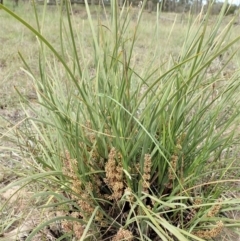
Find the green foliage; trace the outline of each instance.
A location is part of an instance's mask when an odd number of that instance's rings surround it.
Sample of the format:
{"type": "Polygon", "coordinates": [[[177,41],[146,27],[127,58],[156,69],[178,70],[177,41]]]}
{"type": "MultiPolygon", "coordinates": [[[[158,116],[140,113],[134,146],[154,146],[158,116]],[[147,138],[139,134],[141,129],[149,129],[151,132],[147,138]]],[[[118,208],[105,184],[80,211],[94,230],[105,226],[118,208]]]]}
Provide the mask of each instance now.
{"type": "Polygon", "coordinates": [[[238,6],[234,4],[228,4],[226,11],[226,15],[231,15],[235,14],[236,10],[237,12],[238,6]]]}
{"type": "MultiPolygon", "coordinates": [[[[226,16],[229,15],[233,15],[237,9],[238,8],[237,5],[233,4],[228,4],[230,3],[225,4],[222,2],[214,2],[213,4],[212,2],[211,9],[211,13],[214,15],[218,15],[221,11],[223,8],[226,16]]],[[[207,9],[207,6],[206,7],[207,9]]]]}
{"type": "MultiPolygon", "coordinates": [[[[233,157],[229,149],[236,148],[239,138],[235,132],[239,117],[238,76],[237,71],[226,81],[221,74],[233,57],[234,53],[229,55],[218,71],[210,72],[212,65],[238,41],[240,37],[225,42],[232,28],[232,21],[219,33],[224,13],[224,7],[215,24],[208,29],[208,12],[205,23],[198,25],[194,21],[190,23],[179,58],[159,67],[146,59],[146,63],[151,63],[145,73],[140,75],[132,64],[142,13],[140,9],[135,25],[131,25],[130,8],[119,9],[115,0],[111,6],[111,16],[104,25],[99,19],[97,27],[87,4],[88,21],[92,35],[89,55],[92,61],[88,64],[81,33],[77,32],[70,16],[70,7],[66,2],[67,14],[65,19],[61,14],[59,21],[61,46],[59,51],[43,37],[39,18],[36,14],[38,28],[34,28],[5,7],[1,7],[22,23],[37,36],[39,43],[39,75],[34,73],[25,59],[20,55],[25,65],[26,72],[33,78],[33,83],[38,95],[38,105],[29,103],[30,108],[36,112],[37,118],[29,116],[27,122],[28,128],[22,131],[19,144],[25,147],[48,177],[48,172],[57,173],[52,179],[58,186],[56,191],[62,194],[62,200],[56,199],[54,205],[62,210],[63,216],[51,220],[39,225],[26,240],[30,240],[40,229],[57,220],[62,220],[63,234],[83,240],[155,240],[202,240],[213,237],[221,233],[223,227],[239,227],[239,222],[223,215],[221,209],[235,210],[239,200],[230,198],[227,194],[233,180],[229,173],[235,169],[233,157]],[[31,148],[24,145],[30,137],[32,143],[31,148]]],[[[153,38],[157,40],[157,32],[153,38]]]]}

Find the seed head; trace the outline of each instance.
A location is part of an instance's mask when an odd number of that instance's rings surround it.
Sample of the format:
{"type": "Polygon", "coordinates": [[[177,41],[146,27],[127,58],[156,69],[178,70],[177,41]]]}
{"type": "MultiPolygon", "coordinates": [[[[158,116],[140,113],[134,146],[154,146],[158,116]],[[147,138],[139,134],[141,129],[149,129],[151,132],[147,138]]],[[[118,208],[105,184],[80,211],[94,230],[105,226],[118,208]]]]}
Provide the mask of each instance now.
{"type": "Polygon", "coordinates": [[[133,240],[133,236],[132,232],[128,231],[130,230],[125,230],[121,228],[120,228],[116,235],[113,237],[112,241],[131,241],[133,240]]]}
{"type": "Polygon", "coordinates": [[[152,163],[150,154],[145,154],[144,160],[143,175],[142,177],[143,181],[143,190],[144,192],[148,192],[149,186],[150,188],[151,171],[151,167],[152,163]]]}

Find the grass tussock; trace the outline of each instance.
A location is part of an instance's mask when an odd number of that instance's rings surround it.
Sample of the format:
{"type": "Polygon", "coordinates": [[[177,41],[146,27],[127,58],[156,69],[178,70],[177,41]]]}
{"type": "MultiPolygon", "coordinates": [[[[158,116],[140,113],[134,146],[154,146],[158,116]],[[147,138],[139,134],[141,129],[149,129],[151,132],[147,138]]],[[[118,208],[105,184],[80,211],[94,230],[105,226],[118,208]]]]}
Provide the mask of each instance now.
{"type": "MultiPolygon", "coordinates": [[[[209,9],[203,22],[189,18],[184,26],[185,30],[180,51],[164,53],[159,42],[161,30],[158,11],[156,18],[152,20],[151,37],[142,39],[147,18],[142,8],[134,11],[126,6],[120,10],[116,1],[112,1],[110,9],[99,7],[95,16],[86,4],[87,19],[80,26],[73,14],[71,7],[66,1],[59,5],[58,21],[59,25],[59,42],[49,41],[44,34],[46,15],[46,5],[40,15],[33,4],[37,25],[33,26],[5,7],[0,7],[36,35],[38,47],[38,68],[33,67],[21,53],[19,55],[24,65],[24,73],[31,77],[36,96],[35,103],[31,102],[17,89],[27,116],[18,128],[13,128],[12,137],[21,150],[21,157],[26,159],[32,175],[22,174],[16,184],[28,185],[36,180],[44,187],[34,195],[43,197],[40,206],[44,213],[52,213],[29,231],[27,241],[32,239],[58,221],[59,225],[55,239],[74,240],[205,240],[221,236],[226,228],[237,232],[240,222],[230,216],[230,212],[238,212],[239,197],[231,195],[238,192],[237,160],[239,140],[238,130],[239,126],[239,72],[237,68],[226,76],[225,74],[235,57],[235,45],[240,38],[233,35],[234,21],[224,22],[224,8],[214,23],[209,23],[211,17],[209,9]],[[89,38],[84,38],[83,25],[87,25],[89,38]],[[147,46],[149,50],[142,50],[147,46]]],[[[175,24],[175,21],[166,41],[170,41],[175,24]]]]}

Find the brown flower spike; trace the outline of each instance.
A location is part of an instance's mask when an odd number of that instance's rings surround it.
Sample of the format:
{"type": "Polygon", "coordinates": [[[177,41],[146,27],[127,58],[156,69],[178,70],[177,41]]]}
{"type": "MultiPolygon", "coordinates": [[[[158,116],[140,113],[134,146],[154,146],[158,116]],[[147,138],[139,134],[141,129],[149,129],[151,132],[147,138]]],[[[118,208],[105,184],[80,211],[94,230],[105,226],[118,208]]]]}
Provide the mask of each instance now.
{"type": "Polygon", "coordinates": [[[112,241],[131,241],[133,240],[133,236],[132,232],[128,231],[130,230],[125,230],[122,228],[120,228],[116,235],[113,237],[112,241]]]}
{"type": "Polygon", "coordinates": [[[110,151],[109,155],[108,160],[105,166],[106,176],[106,177],[104,180],[108,186],[112,191],[112,195],[108,197],[111,200],[117,200],[121,199],[124,190],[123,173],[123,169],[121,163],[121,155],[118,155],[117,162],[116,159],[117,154],[115,148],[112,148],[110,151]]]}
{"type": "Polygon", "coordinates": [[[144,192],[148,192],[148,190],[150,186],[151,171],[151,167],[152,163],[150,154],[145,154],[144,160],[143,175],[142,180],[143,178],[143,190],[144,192]]]}

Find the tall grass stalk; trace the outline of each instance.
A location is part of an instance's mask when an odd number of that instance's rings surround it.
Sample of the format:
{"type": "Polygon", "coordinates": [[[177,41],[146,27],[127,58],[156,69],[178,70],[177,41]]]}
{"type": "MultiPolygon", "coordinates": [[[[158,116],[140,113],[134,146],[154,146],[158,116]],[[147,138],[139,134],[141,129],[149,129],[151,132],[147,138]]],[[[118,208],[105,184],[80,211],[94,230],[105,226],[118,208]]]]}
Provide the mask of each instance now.
{"type": "MultiPolygon", "coordinates": [[[[30,103],[22,97],[27,106],[27,129],[20,128],[15,134],[19,140],[19,144],[32,159],[36,170],[40,171],[52,184],[49,200],[54,199],[54,206],[61,211],[61,216],[49,220],[45,220],[32,232],[27,241],[42,229],[57,220],[61,220],[61,235],[71,241],[73,237],[79,240],[203,240],[221,235],[225,226],[237,230],[240,224],[238,220],[234,220],[227,214],[231,211],[238,211],[239,199],[229,196],[229,190],[236,191],[237,178],[230,176],[237,171],[236,156],[229,150],[237,151],[239,137],[235,131],[238,127],[240,103],[239,98],[238,70],[227,81],[221,74],[235,55],[233,51],[230,55],[225,54],[233,48],[240,38],[228,39],[233,27],[232,20],[222,30],[222,23],[226,6],[224,6],[216,22],[209,26],[210,10],[206,14],[205,22],[190,22],[179,57],[159,67],[157,51],[152,60],[147,58],[145,64],[149,66],[145,73],[139,74],[137,66],[133,66],[135,49],[138,39],[139,30],[142,25],[143,9],[139,10],[136,21],[132,21],[132,8],[124,6],[121,10],[116,1],[111,1],[110,21],[103,21],[100,17],[106,10],[98,8],[98,20],[93,19],[90,7],[85,2],[88,19],[88,26],[91,30],[91,38],[87,44],[89,53],[85,51],[86,44],[82,37],[83,33],[78,30],[72,18],[68,1],[61,3],[61,9],[65,8],[66,12],[62,11],[59,20],[61,45],[58,51],[44,36],[35,10],[38,29],[33,27],[4,6],[0,7],[35,34],[39,42],[39,73],[35,74],[20,53],[26,71],[32,78],[38,97],[37,103],[30,103]],[[225,64],[215,71],[211,71],[212,67],[224,54],[225,64]],[[36,113],[35,118],[28,114],[29,107],[36,113]],[[48,173],[55,173],[50,178],[48,173]],[[31,146],[26,144],[31,140],[31,146]]],[[[157,24],[151,37],[158,45],[158,30],[162,26],[157,24]]],[[[22,183],[43,176],[42,174],[32,174],[32,177],[22,179],[22,183]]],[[[48,204],[43,207],[50,212],[52,206],[48,204]]],[[[43,14],[42,25],[47,14],[43,14]]]]}

